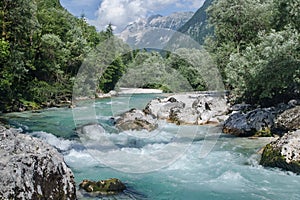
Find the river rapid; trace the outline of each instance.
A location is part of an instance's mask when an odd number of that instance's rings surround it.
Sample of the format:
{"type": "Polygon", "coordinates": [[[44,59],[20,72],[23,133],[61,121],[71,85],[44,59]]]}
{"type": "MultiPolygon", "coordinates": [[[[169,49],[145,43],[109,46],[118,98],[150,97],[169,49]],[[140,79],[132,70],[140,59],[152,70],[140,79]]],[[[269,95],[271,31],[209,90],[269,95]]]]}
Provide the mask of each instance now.
{"type": "MultiPolygon", "coordinates": [[[[257,152],[266,144],[270,142],[270,138],[251,139],[245,138],[237,138],[221,134],[221,129],[203,126],[184,126],[180,127],[163,121],[159,121],[159,128],[153,132],[141,131],[128,131],[117,133],[111,122],[110,118],[133,107],[142,109],[152,99],[162,94],[136,94],[134,95],[124,95],[110,99],[104,99],[93,102],[86,102],[86,106],[74,109],[82,109],[82,119],[88,114],[83,110],[92,107],[96,114],[96,120],[105,128],[105,132],[98,135],[97,128],[90,127],[91,136],[88,140],[75,132],[74,114],[71,108],[56,108],[48,109],[37,112],[10,113],[1,116],[10,124],[20,129],[25,133],[38,137],[56,147],[64,156],[65,161],[74,173],[77,186],[83,179],[98,180],[115,177],[123,181],[128,189],[122,194],[115,196],[90,196],[81,191],[77,192],[79,199],[149,199],[153,200],[178,199],[198,200],[203,199],[245,199],[249,200],[266,199],[274,200],[291,199],[300,200],[300,176],[277,169],[264,168],[258,164],[260,156],[257,152]]],[[[82,124],[89,123],[89,117],[86,116],[86,120],[81,120],[82,124]]]]}

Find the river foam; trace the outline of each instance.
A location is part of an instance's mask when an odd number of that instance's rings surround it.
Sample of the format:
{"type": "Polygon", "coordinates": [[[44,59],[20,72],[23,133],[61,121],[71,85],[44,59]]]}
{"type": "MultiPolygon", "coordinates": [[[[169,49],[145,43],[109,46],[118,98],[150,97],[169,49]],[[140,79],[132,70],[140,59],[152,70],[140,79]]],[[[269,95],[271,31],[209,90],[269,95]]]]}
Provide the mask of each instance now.
{"type": "MultiPolygon", "coordinates": [[[[108,197],[95,197],[79,196],[80,199],[146,199],[151,200],[176,199],[200,200],[204,199],[217,200],[229,199],[238,200],[255,200],[259,199],[274,200],[290,199],[295,200],[300,199],[300,176],[289,172],[285,172],[278,169],[265,168],[259,165],[260,155],[256,153],[271,140],[264,138],[253,140],[245,138],[237,138],[224,135],[216,130],[203,127],[199,128],[186,126],[180,127],[163,122],[159,125],[159,129],[153,132],[141,131],[129,131],[118,133],[112,131],[112,124],[106,123],[112,115],[111,107],[114,103],[106,104],[110,102],[126,102],[115,97],[112,101],[108,99],[96,101],[97,120],[103,125],[105,131],[98,133],[97,131],[89,136],[86,141],[75,133],[72,113],[70,109],[54,109],[42,111],[38,113],[14,113],[6,116],[10,123],[18,127],[22,127],[25,133],[38,137],[56,147],[64,156],[66,162],[74,172],[77,185],[84,179],[98,180],[116,177],[123,181],[130,189],[120,196],[108,197]]],[[[143,95],[133,96],[129,98],[133,105],[143,106],[152,96],[147,96],[147,100],[143,101],[143,95]]]]}

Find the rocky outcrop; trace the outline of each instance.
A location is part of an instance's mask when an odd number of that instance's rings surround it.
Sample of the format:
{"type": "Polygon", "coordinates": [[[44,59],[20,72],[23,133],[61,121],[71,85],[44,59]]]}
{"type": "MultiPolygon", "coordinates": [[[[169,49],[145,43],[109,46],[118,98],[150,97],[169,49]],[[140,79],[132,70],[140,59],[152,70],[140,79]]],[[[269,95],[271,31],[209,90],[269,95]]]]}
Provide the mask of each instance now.
{"type": "Polygon", "coordinates": [[[295,173],[300,174],[300,130],[290,132],[286,134],[282,137],[278,139],[278,140],[267,145],[264,149],[260,163],[262,165],[268,167],[277,167],[286,170],[291,171],[295,173]]]}
{"type": "Polygon", "coordinates": [[[300,129],[300,106],[296,106],[296,107],[289,109],[285,111],[279,115],[278,116],[276,120],[276,124],[277,128],[279,128],[285,130],[295,130],[300,129]]]}
{"type": "Polygon", "coordinates": [[[121,131],[131,130],[135,130],[139,131],[145,129],[149,131],[153,131],[154,130],[158,127],[157,120],[151,115],[145,114],[143,111],[135,109],[131,109],[130,111],[126,112],[119,116],[113,119],[116,127],[121,131]]]}
{"type": "Polygon", "coordinates": [[[107,194],[113,195],[122,192],[126,189],[126,187],[120,180],[115,178],[110,178],[112,179],[103,180],[96,182],[94,181],[84,180],[80,183],[79,187],[87,192],[92,193],[99,193],[103,195],[109,195],[107,194]]]}
{"type": "Polygon", "coordinates": [[[225,98],[220,95],[216,94],[202,93],[193,93],[189,94],[179,94],[173,95],[167,98],[161,99],[156,99],[151,101],[146,107],[144,111],[145,113],[150,114],[160,119],[164,119],[179,125],[184,124],[189,124],[200,125],[212,123],[219,123],[225,120],[226,114],[228,111],[228,106],[226,102],[225,98]]]}
{"type": "Polygon", "coordinates": [[[273,113],[270,109],[257,109],[246,113],[242,113],[240,112],[232,114],[225,122],[223,126],[223,132],[229,134],[241,137],[258,136],[271,136],[271,130],[274,126],[275,115],[273,113]]]}
{"type": "Polygon", "coordinates": [[[0,199],[60,199],[64,200],[71,199],[76,199],[76,188],[72,171],[65,164],[62,156],[51,146],[44,143],[40,140],[24,134],[20,134],[17,130],[4,128],[0,125],[0,199]]]}

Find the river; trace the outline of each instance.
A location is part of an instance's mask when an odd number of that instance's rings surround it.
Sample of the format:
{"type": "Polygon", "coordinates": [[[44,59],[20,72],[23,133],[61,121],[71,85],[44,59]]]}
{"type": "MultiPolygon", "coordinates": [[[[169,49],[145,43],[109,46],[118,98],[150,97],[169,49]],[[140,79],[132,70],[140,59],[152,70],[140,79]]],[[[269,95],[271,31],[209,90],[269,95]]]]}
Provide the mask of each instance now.
{"type": "MultiPolygon", "coordinates": [[[[161,95],[150,94],[146,95],[137,94],[133,95],[125,95],[108,99],[97,100],[96,102],[86,102],[86,107],[75,108],[78,112],[81,108],[83,117],[87,115],[84,109],[94,109],[96,114],[96,120],[103,125],[107,132],[97,135],[97,129],[91,131],[95,140],[87,140],[75,132],[74,114],[71,108],[53,108],[35,112],[12,113],[1,115],[12,125],[21,129],[24,133],[38,137],[56,147],[64,156],[65,161],[74,173],[77,185],[84,179],[97,180],[115,177],[123,181],[128,188],[124,193],[116,196],[103,196],[91,197],[84,193],[79,193],[79,199],[143,199],[164,200],[186,199],[190,200],[211,199],[240,199],[254,200],[261,199],[279,200],[286,199],[300,199],[300,176],[277,169],[265,168],[259,165],[259,156],[258,151],[271,140],[267,138],[255,139],[237,138],[221,134],[219,129],[202,126],[178,126],[161,121],[158,130],[152,132],[142,131],[128,131],[117,134],[115,129],[112,125],[110,118],[130,108],[143,108],[149,100],[161,95]]],[[[88,123],[90,118],[86,117],[81,123],[88,123]]]]}

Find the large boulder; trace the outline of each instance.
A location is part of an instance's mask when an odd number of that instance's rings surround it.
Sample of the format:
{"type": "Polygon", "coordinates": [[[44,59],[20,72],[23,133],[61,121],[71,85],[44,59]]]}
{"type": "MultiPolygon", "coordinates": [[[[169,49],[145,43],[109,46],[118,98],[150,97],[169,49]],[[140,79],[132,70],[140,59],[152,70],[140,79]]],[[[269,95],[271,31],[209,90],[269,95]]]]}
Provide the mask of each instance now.
{"type": "Polygon", "coordinates": [[[261,160],[260,159],[260,164],[267,167],[277,167],[286,170],[291,171],[295,173],[300,174],[300,130],[290,132],[286,134],[282,137],[278,139],[278,140],[267,145],[264,149],[261,160]]]}
{"type": "Polygon", "coordinates": [[[98,193],[104,195],[113,195],[122,192],[126,189],[126,187],[120,180],[115,178],[110,178],[112,179],[102,180],[98,181],[98,182],[86,180],[84,180],[80,183],[79,187],[87,192],[92,193],[98,193]]]}
{"type": "Polygon", "coordinates": [[[64,200],[71,199],[76,199],[76,188],[74,180],[74,175],[64,162],[63,158],[54,147],[44,143],[40,140],[24,134],[20,134],[16,129],[7,129],[1,126],[0,127],[0,199],[60,199],[64,200]]]}
{"type": "Polygon", "coordinates": [[[277,128],[278,128],[286,130],[295,130],[300,129],[300,106],[296,106],[296,107],[289,109],[285,111],[279,115],[277,116],[276,123],[277,128]]]}
{"type": "Polygon", "coordinates": [[[131,130],[135,130],[139,131],[145,129],[149,131],[153,131],[154,130],[158,127],[157,120],[151,115],[145,114],[143,111],[135,109],[132,109],[127,112],[126,112],[119,116],[114,119],[115,126],[121,131],[131,130]]]}
{"type": "Polygon", "coordinates": [[[275,116],[271,110],[267,109],[257,109],[246,113],[242,113],[240,112],[232,114],[225,122],[223,126],[223,132],[229,134],[241,137],[258,136],[271,136],[271,130],[274,126],[274,124],[275,116]]]}
{"type": "Polygon", "coordinates": [[[148,104],[144,110],[145,113],[153,115],[159,119],[164,119],[179,125],[184,124],[190,124],[199,125],[211,123],[218,123],[223,122],[228,111],[228,106],[224,96],[219,95],[215,95],[207,93],[190,93],[188,94],[179,94],[173,95],[167,98],[161,99],[157,99],[153,100],[148,104]]]}

